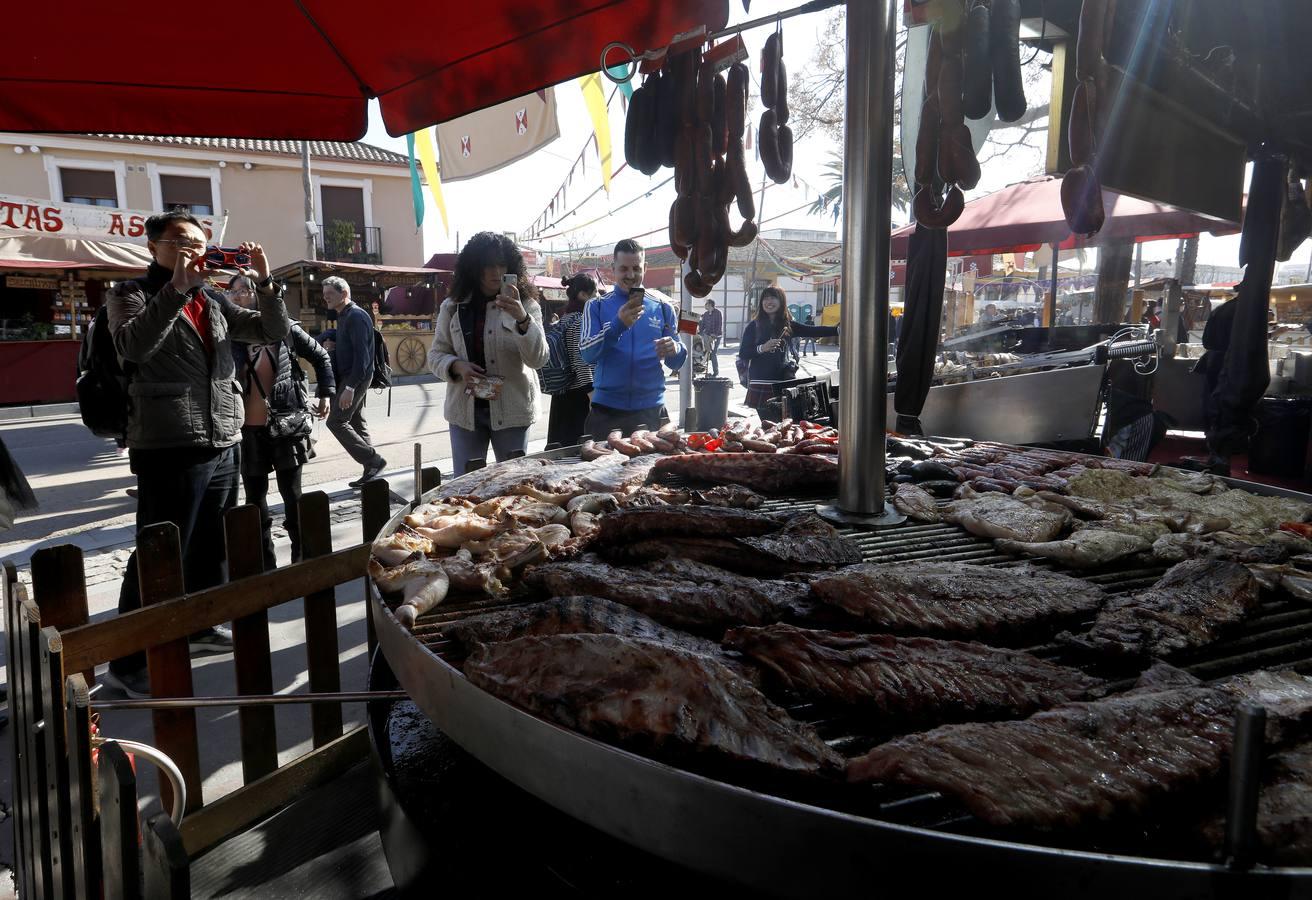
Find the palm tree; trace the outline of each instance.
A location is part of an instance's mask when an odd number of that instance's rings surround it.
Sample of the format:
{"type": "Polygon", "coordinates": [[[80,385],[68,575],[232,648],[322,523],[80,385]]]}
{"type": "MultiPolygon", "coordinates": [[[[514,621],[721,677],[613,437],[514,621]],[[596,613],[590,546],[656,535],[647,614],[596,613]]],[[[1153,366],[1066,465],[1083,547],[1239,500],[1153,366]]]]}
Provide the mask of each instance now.
{"type": "MultiPolygon", "coordinates": [[[[843,158],[840,152],[831,152],[829,161],[824,166],[826,172],[825,177],[829,185],[817,198],[809,209],[812,214],[831,211],[835,223],[840,218],[844,184],[843,177],[843,158]]],[[[893,165],[892,205],[903,212],[910,206],[912,198],[902,174],[902,163],[900,153],[895,146],[893,165]]]]}

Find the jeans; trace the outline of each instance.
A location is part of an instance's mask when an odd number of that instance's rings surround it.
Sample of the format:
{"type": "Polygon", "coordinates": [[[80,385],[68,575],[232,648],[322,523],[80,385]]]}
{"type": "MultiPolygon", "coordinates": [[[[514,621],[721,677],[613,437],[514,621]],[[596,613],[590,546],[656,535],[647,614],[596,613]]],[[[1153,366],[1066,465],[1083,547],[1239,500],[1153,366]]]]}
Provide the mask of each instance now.
{"type": "MultiPolygon", "coordinates": [[[[185,591],[191,593],[220,584],[224,581],[225,549],[224,514],[238,504],[239,448],[234,446],[222,449],[186,448],[130,452],[130,465],[138,480],[137,534],[154,523],[171,522],[177,525],[182,556],[185,591]]],[[[141,608],[137,554],[134,550],[128,562],[118,606],[120,614],[141,608]]],[[[117,673],[128,673],[145,669],[146,654],[138,653],[111,662],[109,667],[117,673]]]]}
{"type": "MultiPolygon", "coordinates": [[[[284,525],[291,541],[291,558],[293,563],[301,561],[301,544],[299,522],[299,500],[302,495],[301,479],[303,466],[275,471],[279,491],[284,503],[284,525]]],[[[276,556],[271,534],[272,518],[268,505],[269,475],[265,474],[243,476],[246,503],[256,505],[260,512],[262,537],[263,562],[265,571],[271,571],[277,567],[276,556]]]]}
{"type": "Polygon", "coordinates": [[[347,452],[357,463],[366,468],[383,463],[382,457],[373,449],[363,415],[363,411],[369,390],[365,388],[355,392],[352,405],[347,409],[342,409],[339,404],[340,390],[337,398],[333,400],[327,422],[327,427],[347,452]]]}
{"type": "Polygon", "coordinates": [[[471,430],[452,424],[450,428],[450,439],[452,450],[454,474],[458,476],[465,474],[468,461],[475,459],[486,459],[487,450],[490,442],[497,461],[506,460],[514,451],[527,452],[528,425],[494,430],[490,423],[490,409],[485,404],[475,403],[475,428],[471,430]]]}
{"type": "Polygon", "coordinates": [[[802,353],[805,353],[809,344],[811,355],[818,355],[816,340],[813,337],[808,339],[803,339],[801,349],[802,353]]]}
{"type": "Polygon", "coordinates": [[[584,427],[584,433],[599,441],[605,441],[611,431],[619,430],[626,436],[641,428],[655,430],[670,419],[664,405],[641,410],[620,410],[593,403],[584,427]]]}
{"type": "Polygon", "coordinates": [[[592,389],[592,385],[584,385],[551,397],[547,440],[548,444],[554,443],[563,446],[572,446],[578,444],[583,433],[590,406],[589,395],[592,389]]]}
{"type": "Polygon", "coordinates": [[[719,375],[718,359],[717,353],[721,339],[719,335],[712,335],[707,337],[708,347],[707,351],[708,355],[708,365],[709,369],[715,377],[719,375]]]}

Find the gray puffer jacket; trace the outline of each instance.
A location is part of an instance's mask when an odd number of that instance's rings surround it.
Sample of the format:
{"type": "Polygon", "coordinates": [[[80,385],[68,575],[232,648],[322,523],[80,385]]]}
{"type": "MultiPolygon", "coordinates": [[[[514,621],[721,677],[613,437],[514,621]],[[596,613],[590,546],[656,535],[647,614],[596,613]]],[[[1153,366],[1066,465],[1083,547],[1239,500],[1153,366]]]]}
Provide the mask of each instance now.
{"type": "Polygon", "coordinates": [[[272,343],[281,341],[288,332],[288,316],[279,289],[258,291],[259,310],[244,310],[219,292],[206,290],[208,320],[213,340],[213,354],[207,353],[199,332],[181,312],[189,298],[172,287],[170,271],[152,262],[144,278],[117,283],[107,295],[109,327],[117,351],[130,375],[129,392],[130,403],[127,439],[129,448],[139,450],[197,447],[223,448],[240,442],[245,408],[236,374],[231,342],[272,343]]]}

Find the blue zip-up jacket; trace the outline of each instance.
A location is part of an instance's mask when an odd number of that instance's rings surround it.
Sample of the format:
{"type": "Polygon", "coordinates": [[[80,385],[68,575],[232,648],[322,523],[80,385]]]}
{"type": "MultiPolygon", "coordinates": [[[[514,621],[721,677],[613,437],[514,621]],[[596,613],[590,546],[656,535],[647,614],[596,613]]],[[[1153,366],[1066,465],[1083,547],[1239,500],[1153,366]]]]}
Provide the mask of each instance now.
{"type": "Polygon", "coordinates": [[[661,405],[664,399],[665,375],[655,349],[655,341],[662,337],[673,337],[678,345],[678,351],[665,360],[671,371],[679,370],[687,360],[687,350],[678,339],[678,314],[672,306],[649,296],[644,297],[644,311],[631,328],[626,328],[617,315],[628,299],[626,290],[616,287],[607,295],[589,300],[585,307],[580,340],[580,354],[583,360],[594,367],[592,403],[620,410],[643,410],[661,405]]]}

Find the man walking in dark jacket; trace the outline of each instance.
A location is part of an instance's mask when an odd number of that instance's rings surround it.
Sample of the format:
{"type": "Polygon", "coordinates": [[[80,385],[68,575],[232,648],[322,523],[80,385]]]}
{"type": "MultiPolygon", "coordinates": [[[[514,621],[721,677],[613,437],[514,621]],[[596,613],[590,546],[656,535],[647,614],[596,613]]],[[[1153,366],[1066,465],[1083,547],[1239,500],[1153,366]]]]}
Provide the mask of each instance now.
{"type": "MultiPolygon", "coordinates": [[[[221,293],[207,288],[204,266],[206,235],[197,219],[183,209],[150,217],[144,226],[153,260],[144,278],[117,283],[107,295],[108,323],[116,351],[130,369],[127,442],[131,468],[138,480],[137,532],[155,523],[172,522],[178,529],[187,593],[218,585],[224,578],[224,514],[237,503],[238,451],[244,412],[230,341],[280,342],[287,333],[288,317],[280,291],[270,277],[268,260],[259,244],[241,244],[252,260],[250,275],[258,294],[258,310],[243,310],[221,293]]],[[[150,695],[144,653],[110,662],[108,680],[133,698],[150,695]]],[[[141,607],[135,551],[128,564],[119,602],[120,614],[141,607]]],[[[231,631],[221,626],[192,636],[192,650],[229,650],[232,645],[231,631]]]]}
{"type": "Polygon", "coordinates": [[[335,355],[338,394],[327,421],[328,427],[350,456],[365,468],[362,477],[349,484],[358,487],[378,476],[386,466],[386,460],[372,448],[363,412],[368,391],[374,372],[374,327],[372,315],[351,301],[349,284],[339,277],[331,276],[324,280],[322,290],[325,303],[337,316],[335,355]]]}

